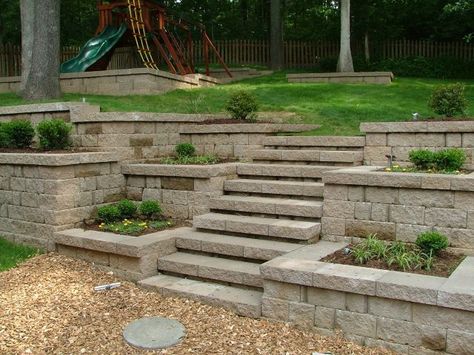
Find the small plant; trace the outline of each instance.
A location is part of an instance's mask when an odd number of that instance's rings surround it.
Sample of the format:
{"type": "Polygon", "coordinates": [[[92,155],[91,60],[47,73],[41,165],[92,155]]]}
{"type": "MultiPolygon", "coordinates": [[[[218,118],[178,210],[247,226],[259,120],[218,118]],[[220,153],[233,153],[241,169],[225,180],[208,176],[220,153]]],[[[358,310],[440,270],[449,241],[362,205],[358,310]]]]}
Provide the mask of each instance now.
{"type": "Polygon", "coordinates": [[[427,170],[433,168],[435,163],[435,152],[423,149],[419,149],[421,150],[412,150],[409,154],[409,160],[414,164],[417,169],[423,170],[427,170]]]}
{"type": "Polygon", "coordinates": [[[107,205],[109,206],[105,206],[98,208],[98,217],[101,222],[108,223],[112,223],[117,221],[121,219],[121,213],[119,209],[116,205],[107,205]]]}
{"type": "Polygon", "coordinates": [[[123,219],[130,218],[134,217],[134,216],[137,211],[137,205],[133,202],[129,200],[122,200],[115,205],[118,209],[120,213],[120,217],[123,219]]]}
{"type": "Polygon", "coordinates": [[[175,149],[176,153],[179,158],[187,158],[191,157],[195,155],[196,149],[194,145],[190,143],[181,143],[177,145],[175,149]]]}
{"type": "Polygon", "coordinates": [[[71,144],[70,133],[72,129],[71,125],[59,119],[54,119],[50,120],[46,120],[39,123],[36,129],[39,137],[39,143],[41,148],[46,150],[53,149],[64,149],[68,148],[71,144]]]}
{"type": "Polygon", "coordinates": [[[365,240],[357,245],[353,248],[352,253],[358,264],[364,264],[368,261],[373,259],[377,259],[384,258],[387,253],[387,247],[386,243],[378,239],[376,235],[374,234],[368,236],[365,240]]]}
{"type": "Polygon", "coordinates": [[[225,108],[228,113],[230,114],[233,119],[244,120],[255,120],[257,115],[255,114],[258,109],[258,104],[256,100],[255,96],[245,91],[239,91],[232,95],[228,101],[225,108]]]}
{"type": "Polygon", "coordinates": [[[17,121],[12,121],[1,124],[1,134],[0,134],[2,143],[1,144],[8,148],[27,148],[32,144],[35,133],[34,129],[30,121],[24,120],[15,120],[17,121]]]}
{"type": "Polygon", "coordinates": [[[416,244],[419,248],[423,250],[426,254],[431,255],[437,255],[441,251],[445,249],[449,246],[449,242],[447,237],[439,232],[432,231],[422,233],[417,237],[416,244]]]}
{"type": "Polygon", "coordinates": [[[465,86],[460,83],[445,85],[437,87],[433,92],[429,102],[430,109],[431,107],[435,113],[449,117],[452,117],[458,114],[464,114],[467,107],[467,101],[465,97],[465,86]]]}
{"type": "Polygon", "coordinates": [[[449,172],[459,171],[465,163],[466,159],[466,154],[462,149],[457,149],[451,148],[453,149],[446,149],[435,153],[435,165],[437,170],[441,170],[449,172]]]}
{"type": "Polygon", "coordinates": [[[161,164],[176,165],[209,165],[216,164],[220,161],[218,157],[214,155],[201,155],[203,156],[181,157],[176,158],[172,157],[165,158],[161,160],[161,164]]]}
{"type": "Polygon", "coordinates": [[[147,201],[143,201],[139,207],[139,213],[147,218],[151,218],[160,214],[161,214],[162,210],[159,201],[149,200],[147,201]]]}
{"type": "Polygon", "coordinates": [[[132,220],[124,219],[123,221],[119,221],[115,222],[107,223],[104,222],[99,225],[99,230],[103,231],[126,235],[133,235],[137,236],[149,229],[153,229],[158,231],[166,229],[172,227],[173,223],[170,221],[152,221],[132,220]]]}

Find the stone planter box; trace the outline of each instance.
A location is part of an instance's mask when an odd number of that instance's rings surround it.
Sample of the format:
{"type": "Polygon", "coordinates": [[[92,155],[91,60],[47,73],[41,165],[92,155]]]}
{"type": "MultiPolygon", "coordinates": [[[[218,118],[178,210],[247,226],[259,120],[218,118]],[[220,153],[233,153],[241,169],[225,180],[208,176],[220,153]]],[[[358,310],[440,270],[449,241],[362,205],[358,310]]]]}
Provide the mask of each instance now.
{"type": "Polygon", "coordinates": [[[346,338],[371,347],[383,347],[405,354],[444,353],[460,355],[472,354],[474,344],[474,257],[467,257],[449,278],[444,278],[320,262],[322,258],[345,246],[344,243],[323,242],[304,247],[261,265],[261,273],[264,279],[264,291],[262,309],[263,316],[293,323],[306,328],[315,329],[324,335],[333,335],[336,330],[342,331],[346,338]]]}
{"type": "Polygon", "coordinates": [[[433,150],[438,150],[452,147],[461,148],[465,151],[468,157],[466,164],[466,168],[470,170],[474,170],[473,150],[474,150],[474,121],[452,121],[410,122],[361,123],[360,130],[366,134],[365,161],[366,165],[387,165],[387,160],[386,155],[395,155],[395,162],[402,164],[409,162],[408,155],[411,150],[423,148],[433,150]]]}
{"type": "Polygon", "coordinates": [[[172,230],[154,233],[138,237],[125,236],[106,232],[93,231],[80,229],[71,229],[60,232],[54,234],[52,239],[55,244],[55,249],[58,253],[72,257],[82,259],[93,263],[99,268],[106,271],[111,271],[119,277],[134,281],[138,281],[157,274],[158,258],[176,252],[175,241],[175,231],[172,230]]]}
{"type": "Polygon", "coordinates": [[[446,235],[450,239],[451,247],[469,255],[474,255],[474,174],[464,175],[425,174],[419,173],[388,173],[380,171],[380,167],[363,166],[327,172],[323,175],[324,189],[324,206],[322,222],[322,231],[324,238],[332,240],[355,237],[364,237],[375,232],[381,238],[389,240],[400,240],[414,243],[418,234],[430,230],[436,230],[446,235]]]}
{"type": "Polygon", "coordinates": [[[353,73],[315,73],[293,74],[288,74],[287,77],[289,83],[357,83],[380,84],[390,84],[395,76],[390,72],[355,72],[353,73]]]}
{"type": "Polygon", "coordinates": [[[210,199],[222,195],[225,181],[236,177],[237,164],[233,163],[200,166],[182,165],[144,164],[125,164],[121,170],[126,177],[127,197],[139,201],[152,199],[161,201],[165,215],[175,218],[184,219],[191,219],[195,216],[208,213],[210,199]]]}
{"type": "Polygon", "coordinates": [[[91,216],[97,205],[116,201],[122,198],[125,192],[125,181],[120,169],[117,156],[113,153],[95,152],[97,153],[78,153],[62,154],[0,153],[0,235],[15,241],[40,246],[49,250],[54,246],[50,240],[55,231],[72,228],[91,216]]]}

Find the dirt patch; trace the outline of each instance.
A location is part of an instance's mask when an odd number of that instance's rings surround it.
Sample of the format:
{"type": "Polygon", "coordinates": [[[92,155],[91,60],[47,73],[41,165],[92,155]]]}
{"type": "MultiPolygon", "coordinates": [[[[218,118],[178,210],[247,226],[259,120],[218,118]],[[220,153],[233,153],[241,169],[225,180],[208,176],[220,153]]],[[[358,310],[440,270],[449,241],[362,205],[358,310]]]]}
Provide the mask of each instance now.
{"type": "Polygon", "coordinates": [[[120,288],[100,293],[93,292],[93,286],[120,281],[112,275],[93,269],[90,264],[54,254],[35,257],[18,268],[0,274],[0,354],[51,354],[143,354],[147,352],[137,350],[125,344],[122,338],[123,329],[130,322],[145,316],[159,316],[173,318],[183,323],[188,334],[180,345],[162,352],[161,354],[308,354],[314,352],[330,352],[334,354],[358,354],[362,355],[393,354],[386,350],[365,348],[344,340],[340,337],[322,337],[311,331],[303,331],[283,323],[240,317],[231,312],[184,299],[165,298],[157,294],[140,289],[132,283],[124,282],[120,288]]]}
{"type": "MultiPolygon", "coordinates": [[[[158,232],[166,230],[172,230],[183,227],[192,227],[192,223],[188,221],[182,220],[169,220],[173,224],[166,228],[162,228],[156,229],[158,228],[149,227],[142,232],[133,234],[126,234],[118,233],[116,234],[126,235],[134,237],[138,237],[158,232]]],[[[99,227],[100,223],[98,222],[92,222],[94,223],[84,224],[83,227],[86,230],[91,230],[95,231],[113,233],[109,231],[105,231],[99,227]]]]}
{"type": "MultiPolygon", "coordinates": [[[[460,255],[445,251],[441,251],[439,255],[435,259],[435,263],[430,271],[419,269],[407,271],[405,272],[412,273],[443,277],[449,277],[454,270],[458,267],[460,263],[464,260],[465,256],[460,255]]],[[[370,260],[365,264],[358,264],[355,260],[352,254],[345,254],[343,249],[341,249],[332,254],[325,257],[320,261],[331,263],[349,265],[371,268],[396,271],[404,272],[404,270],[396,265],[388,266],[384,260],[370,260]]],[[[352,248],[352,244],[347,247],[352,248]]]]}

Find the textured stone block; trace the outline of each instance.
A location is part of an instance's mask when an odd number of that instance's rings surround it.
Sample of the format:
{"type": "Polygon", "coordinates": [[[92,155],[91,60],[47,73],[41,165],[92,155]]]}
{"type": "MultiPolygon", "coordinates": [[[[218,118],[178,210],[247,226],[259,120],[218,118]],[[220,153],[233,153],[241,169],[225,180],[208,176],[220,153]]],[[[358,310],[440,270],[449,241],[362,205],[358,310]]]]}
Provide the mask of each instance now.
{"type": "Polygon", "coordinates": [[[387,134],[381,133],[371,133],[366,135],[366,146],[386,146],[387,144],[387,134]]]}
{"type": "Polygon", "coordinates": [[[377,297],[368,297],[368,313],[378,316],[401,320],[412,321],[412,304],[409,302],[377,297]]]}
{"type": "Polygon", "coordinates": [[[349,201],[329,200],[325,200],[323,207],[323,213],[324,217],[342,218],[346,218],[350,219],[354,218],[354,212],[355,204],[349,201]]]}
{"type": "Polygon", "coordinates": [[[314,326],[315,320],[315,306],[310,304],[294,302],[289,302],[289,321],[301,327],[305,328],[310,329],[314,326]]]}
{"type": "Polygon", "coordinates": [[[371,213],[372,205],[371,203],[363,202],[356,202],[355,205],[355,219],[362,220],[370,220],[371,218],[371,213]]]}
{"type": "Polygon", "coordinates": [[[464,332],[452,330],[448,329],[447,334],[447,346],[446,351],[451,354],[462,355],[471,355],[474,349],[474,332],[464,332]]]}
{"type": "Polygon", "coordinates": [[[167,177],[162,177],[161,180],[162,189],[174,190],[178,190],[193,191],[194,189],[194,179],[190,178],[167,177]]]}
{"type": "Polygon", "coordinates": [[[464,331],[474,329],[474,316],[473,312],[428,305],[420,304],[413,304],[413,321],[419,324],[427,325],[437,327],[447,328],[455,330],[464,331]]]}
{"type": "Polygon", "coordinates": [[[289,321],[289,302],[283,300],[262,296],[262,316],[267,318],[280,320],[285,321],[289,321]]]}
{"type": "Polygon", "coordinates": [[[379,239],[390,240],[395,240],[396,227],[395,223],[383,222],[370,221],[354,220],[346,220],[346,236],[359,237],[364,238],[372,234],[377,234],[379,239]]]}
{"type": "Polygon", "coordinates": [[[415,189],[400,189],[399,196],[399,203],[403,205],[419,206],[432,207],[439,207],[450,208],[454,206],[454,192],[448,191],[427,190],[415,189]]]}
{"type": "Polygon", "coordinates": [[[297,302],[301,301],[301,286],[297,285],[284,283],[268,280],[264,280],[264,284],[263,284],[265,296],[273,298],[280,299],[297,302]]]}
{"type": "Polygon", "coordinates": [[[348,199],[351,201],[357,202],[361,202],[365,201],[365,187],[363,186],[348,186],[348,199]]]}
{"type": "Polygon", "coordinates": [[[425,208],[420,206],[395,205],[390,205],[390,221],[393,222],[407,224],[423,224],[424,220],[425,208]]]}
{"type": "Polygon", "coordinates": [[[366,202],[380,203],[393,204],[398,204],[399,200],[399,193],[398,189],[383,187],[374,187],[370,186],[366,188],[366,202]]]}
{"type": "Polygon", "coordinates": [[[314,305],[337,309],[345,309],[346,301],[344,292],[335,291],[326,289],[318,288],[307,288],[307,302],[314,305]]]}
{"type": "Polygon", "coordinates": [[[381,204],[376,203],[372,204],[371,213],[371,220],[384,222],[388,221],[389,213],[389,205],[385,204],[381,204]]]}
{"type": "Polygon", "coordinates": [[[324,187],[324,198],[330,200],[342,200],[344,201],[348,199],[348,186],[340,185],[334,185],[326,184],[324,187]]]}
{"type": "Polygon", "coordinates": [[[425,212],[425,224],[429,226],[449,227],[454,228],[466,228],[467,224],[467,212],[465,211],[454,209],[428,208],[425,212]]]}
{"type": "Polygon", "coordinates": [[[368,314],[362,314],[348,311],[336,310],[336,317],[335,326],[343,331],[344,334],[350,334],[375,338],[377,330],[376,321],[377,321],[376,317],[368,314]]]}
{"type": "Polygon", "coordinates": [[[357,294],[351,293],[346,293],[346,310],[353,312],[362,313],[367,313],[368,309],[368,296],[364,295],[357,294]]]}
{"type": "Polygon", "coordinates": [[[429,231],[433,228],[427,226],[406,224],[397,223],[396,228],[396,240],[400,240],[401,241],[414,243],[416,240],[419,234],[423,233],[424,232],[429,231]]]}
{"type": "Polygon", "coordinates": [[[319,328],[332,329],[334,328],[335,324],[335,320],[336,310],[332,308],[329,308],[321,306],[316,306],[314,321],[314,325],[319,328]]]}
{"type": "Polygon", "coordinates": [[[322,234],[325,235],[334,235],[345,236],[345,220],[340,218],[336,218],[324,217],[321,219],[322,223],[322,234]]]}

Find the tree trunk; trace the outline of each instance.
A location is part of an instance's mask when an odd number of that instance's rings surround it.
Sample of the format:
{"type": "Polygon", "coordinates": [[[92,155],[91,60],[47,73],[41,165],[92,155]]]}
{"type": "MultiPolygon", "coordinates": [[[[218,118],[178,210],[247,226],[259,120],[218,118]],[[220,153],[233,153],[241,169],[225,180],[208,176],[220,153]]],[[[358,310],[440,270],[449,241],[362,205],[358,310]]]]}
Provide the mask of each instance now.
{"type": "Polygon", "coordinates": [[[364,45],[365,59],[367,64],[370,63],[370,50],[369,39],[369,35],[368,31],[365,32],[364,41],[364,45]]]}
{"type": "Polygon", "coordinates": [[[341,0],[341,34],[340,53],[337,68],[337,72],[354,72],[353,62],[352,58],[350,42],[351,38],[350,29],[350,0],[341,0]]]}
{"type": "Polygon", "coordinates": [[[271,53],[271,70],[281,70],[283,67],[283,39],[281,7],[281,0],[271,0],[271,53]]]}
{"type": "Polygon", "coordinates": [[[61,95],[59,78],[60,56],[60,0],[21,0],[20,7],[21,12],[22,44],[22,73],[21,78],[20,93],[22,97],[29,100],[58,98],[61,95]]]}

